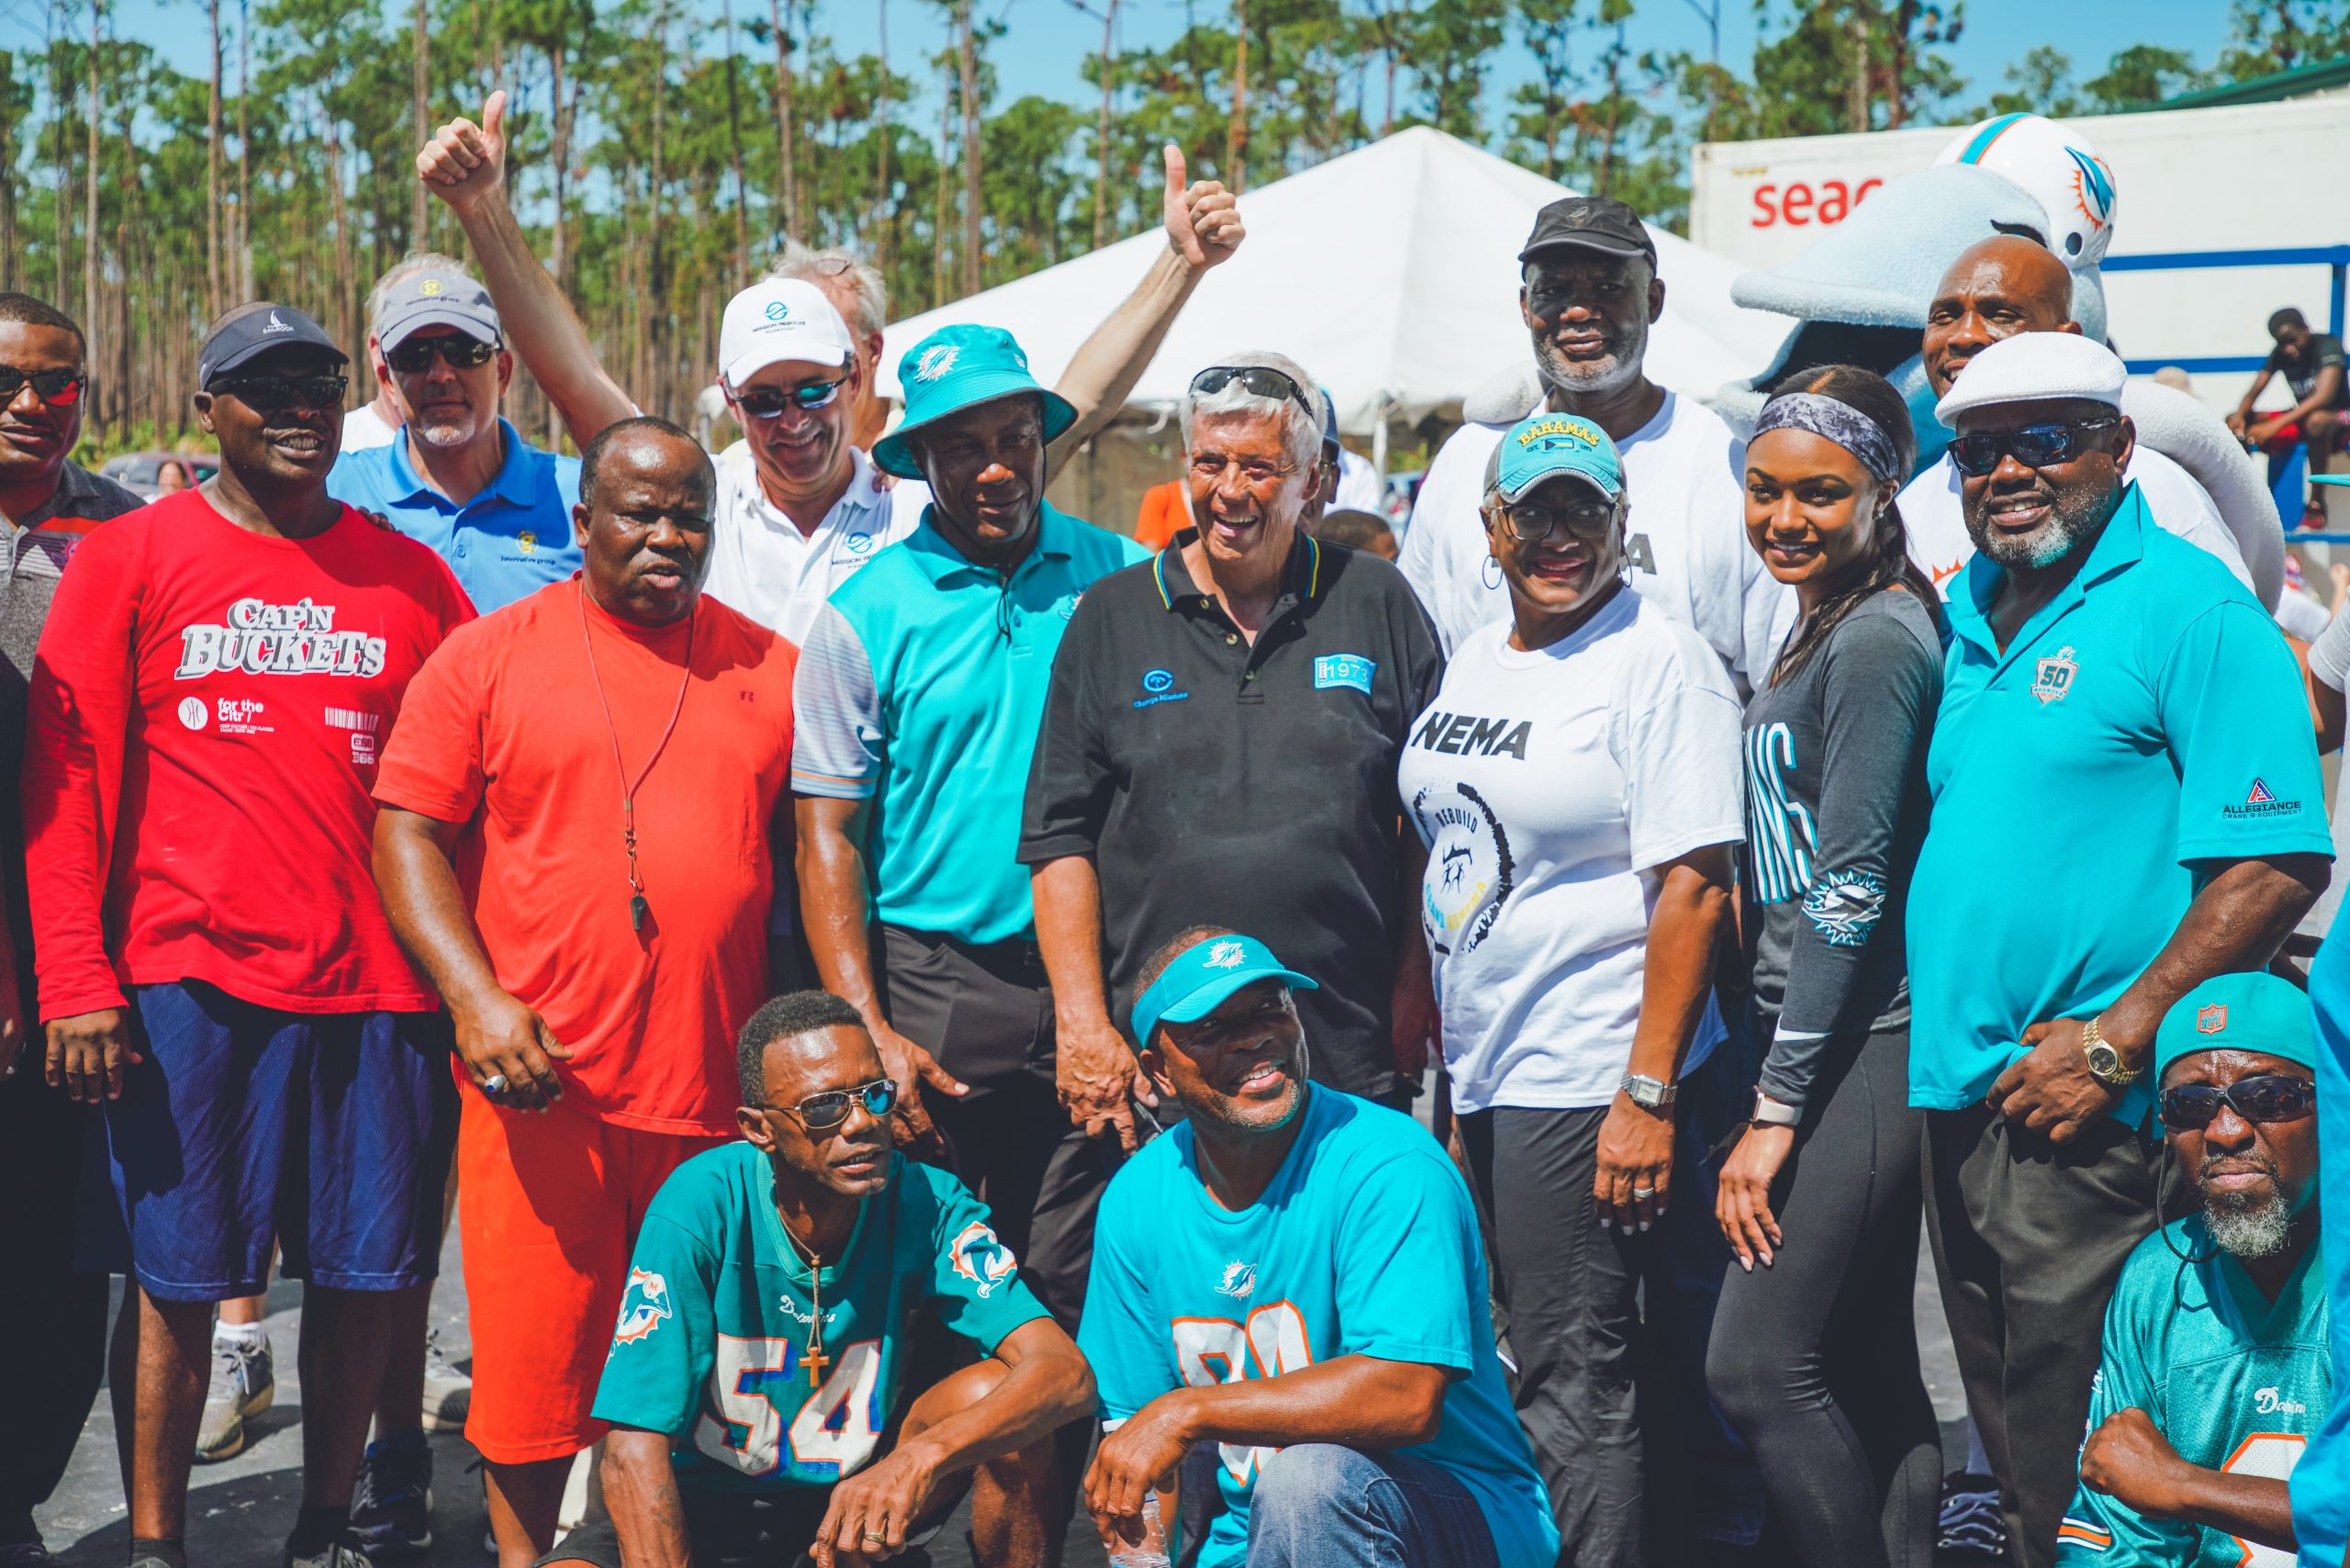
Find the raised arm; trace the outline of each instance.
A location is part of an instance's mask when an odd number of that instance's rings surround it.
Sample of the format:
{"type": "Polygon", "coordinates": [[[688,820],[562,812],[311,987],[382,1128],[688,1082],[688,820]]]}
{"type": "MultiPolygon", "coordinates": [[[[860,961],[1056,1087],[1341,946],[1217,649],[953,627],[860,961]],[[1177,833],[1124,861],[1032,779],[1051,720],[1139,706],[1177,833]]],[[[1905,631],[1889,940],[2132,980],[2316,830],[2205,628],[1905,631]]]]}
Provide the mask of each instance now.
{"type": "Polygon", "coordinates": [[[444,125],[417,155],[418,175],[452,209],[465,230],[509,342],[554,404],[576,446],[583,447],[605,428],[636,413],[632,402],[603,368],[576,312],[532,251],[508,201],[505,185],[507,141],[503,126],[508,95],[501,89],[486,100],[480,125],[462,117],[444,125]]]}
{"type": "Polygon", "coordinates": [[[1183,152],[1170,142],[1163,150],[1166,178],[1163,210],[1169,247],[1158,256],[1132,294],[1092,332],[1069,364],[1055,390],[1076,408],[1080,419],[1053,443],[1047,454],[1048,476],[1119,411],[1202,277],[1234,252],[1246,236],[1234,196],[1217,181],[1186,185],[1183,152]]]}

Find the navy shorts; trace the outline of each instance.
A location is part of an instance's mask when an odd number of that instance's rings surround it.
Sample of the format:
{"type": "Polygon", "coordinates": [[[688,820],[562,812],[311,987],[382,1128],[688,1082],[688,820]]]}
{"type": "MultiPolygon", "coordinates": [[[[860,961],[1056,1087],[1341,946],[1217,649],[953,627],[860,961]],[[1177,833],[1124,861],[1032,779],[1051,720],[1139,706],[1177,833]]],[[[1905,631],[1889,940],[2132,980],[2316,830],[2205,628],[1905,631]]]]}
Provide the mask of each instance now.
{"type": "Polygon", "coordinates": [[[133,986],[129,1006],[143,1061],[127,1069],[122,1097],[105,1105],[105,1138],[91,1140],[92,1220],[80,1238],[83,1268],[130,1273],[156,1299],[216,1302],[263,1290],[275,1242],[284,1276],[334,1289],[387,1291],[428,1282],[437,1274],[444,1191],[458,1118],[448,1018],[442,1014],[390,1013],[298,1014],[245,1002],[201,981],[133,986]]]}

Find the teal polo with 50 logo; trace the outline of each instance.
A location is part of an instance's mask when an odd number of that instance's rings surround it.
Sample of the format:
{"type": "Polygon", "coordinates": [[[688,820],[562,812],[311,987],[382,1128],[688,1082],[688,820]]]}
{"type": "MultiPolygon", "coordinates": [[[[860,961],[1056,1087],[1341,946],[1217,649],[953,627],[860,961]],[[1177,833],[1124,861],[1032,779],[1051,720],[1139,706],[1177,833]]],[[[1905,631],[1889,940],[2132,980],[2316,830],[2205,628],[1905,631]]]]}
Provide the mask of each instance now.
{"type": "Polygon", "coordinates": [[[1028,873],[1016,857],[1023,799],[1056,653],[1080,599],[1099,577],[1147,556],[1143,546],[1042,505],[1035,544],[1008,576],[963,555],[937,531],[934,503],[912,535],[883,549],[834,591],[811,627],[796,671],[792,789],[799,794],[872,801],[867,852],[875,917],[887,924],[980,945],[1034,936],[1028,873]]]}
{"type": "MultiPolygon", "coordinates": [[[[1953,634],[1927,770],[1932,815],[1910,890],[1907,928],[1912,1002],[1911,1103],[1952,1111],[1976,1103],[2022,1050],[2020,1034],[2035,1021],[2092,1017],[2117,999],[2167,943],[2204,879],[2241,858],[2333,853],[2311,721],[2298,665],[2270,617],[2214,557],[2157,528],[2133,484],[2075,578],[2000,650],[1986,618],[2006,574],[1986,555],[1974,559],[1948,605],[1953,634]]],[[[2144,1081],[2124,1094],[2114,1114],[2134,1125],[2149,1106],[2144,1081]]]]}

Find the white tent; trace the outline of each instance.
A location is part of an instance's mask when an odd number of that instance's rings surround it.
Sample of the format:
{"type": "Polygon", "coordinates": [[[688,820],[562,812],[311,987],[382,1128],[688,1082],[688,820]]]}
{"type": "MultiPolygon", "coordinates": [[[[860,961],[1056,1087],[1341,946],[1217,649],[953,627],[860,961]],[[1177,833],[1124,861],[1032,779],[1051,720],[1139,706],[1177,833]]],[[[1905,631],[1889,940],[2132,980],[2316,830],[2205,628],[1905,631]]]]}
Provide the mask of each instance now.
{"type": "MultiPolygon", "coordinates": [[[[1128,406],[1171,409],[1197,371],[1235,349],[1271,349],[1297,359],[1330,388],[1343,430],[1367,435],[1387,417],[1407,422],[1456,409],[1463,396],[1497,371],[1525,362],[1528,342],[1516,308],[1517,253],[1539,207],[1573,192],[1436,129],[1415,128],[1245,194],[1238,204],[1248,235],[1237,255],[1207,275],[1139,381],[1128,406]]],[[[978,322],[1008,328],[1023,344],[1040,380],[1053,384],[1087,335],[1126,297],[1167,241],[1156,230],[889,327],[881,378],[884,393],[897,397],[896,362],[909,346],[947,323],[978,322]]],[[[1763,368],[1786,331],[1785,319],[1733,306],[1729,285],[1739,268],[1675,236],[1651,229],[1669,297],[1649,343],[1648,374],[1668,386],[1701,395],[1763,368]]]]}

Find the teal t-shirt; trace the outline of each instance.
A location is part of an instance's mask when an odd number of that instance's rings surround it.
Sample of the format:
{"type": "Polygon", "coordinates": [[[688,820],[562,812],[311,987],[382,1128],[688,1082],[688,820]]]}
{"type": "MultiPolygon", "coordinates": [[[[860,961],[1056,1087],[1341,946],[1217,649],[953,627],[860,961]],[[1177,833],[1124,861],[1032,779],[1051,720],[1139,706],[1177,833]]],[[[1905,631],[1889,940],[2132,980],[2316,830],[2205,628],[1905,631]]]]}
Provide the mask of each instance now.
{"type": "Polygon", "coordinates": [[[593,1414],[602,1421],[670,1435],[680,1485],[738,1492],[831,1484],[868,1462],[898,1407],[910,1320],[927,1303],[946,1326],[990,1351],[1007,1334],[1046,1314],[1016,1275],[1016,1261],[993,1233],[988,1210],[951,1174],[892,1155],[890,1185],[867,1202],[843,1258],[812,1282],[821,1287],[824,1364],[813,1380],[802,1360],[814,1311],[809,1268],[781,1231],[768,1158],[745,1142],[698,1154],[669,1176],[644,1215],[593,1414]]]}
{"type": "MultiPolygon", "coordinates": [[[[2133,981],[2167,942],[2211,866],[2237,858],[2304,853],[2331,857],[2333,846],[2303,678],[2275,622],[2212,555],[2158,529],[2133,484],[2073,581],[1998,650],[1986,618],[2005,573],[1978,554],[1953,593],[1943,690],[1927,764],[1931,815],[1909,891],[1907,936],[1912,1004],[1911,1103],[1946,1111],[1975,1104],[2021,1051],[2020,1033],[2036,1021],[2095,1016],[2133,981]]],[[[2151,1105],[2144,1080],[2123,1094],[2115,1114],[2135,1125],[2151,1105]]]]}
{"type": "MultiPolygon", "coordinates": [[[[2310,1449],[2294,1473],[2292,1499],[2302,1568],[2339,1568],[2350,1548],[2350,1380],[2345,1382],[2321,1430],[2314,1428],[2310,1449]]],[[[2350,1151],[2350,919],[2337,919],[2308,974],[2320,1045],[2316,1072],[2321,1147],[2350,1151]]],[[[2350,1156],[2339,1153],[2320,1159],[2322,1247],[2333,1264],[2328,1271],[2329,1307],[2343,1308],[2333,1319],[2335,1363],[2350,1365],[2350,1156]]]]}
{"type": "Polygon", "coordinates": [[[811,624],[796,669],[792,788],[799,794],[871,801],[867,858],[875,917],[888,924],[983,945],[1033,935],[1029,871],[1016,857],[1028,775],[1059,641],[1083,591],[1106,574],[1148,557],[1144,547],[1046,506],[1038,518],[1036,543],[1008,577],[961,554],[937,530],[934,504],[914,533],[885,549],[837,588],[811,624]]]}
{"type": "MultiPolygon", "coordinates": [[[[2196,1258],[2215,1251],[2203,1220],[2196,1215],[2144,1239],[2127,1260],[2106,1314],[2101,1365],[2093,1386],[2087,1430],[2125,1407],[2143,1410],[2184,1460],[2205,1469],[2283,1480],[2289,1475],[2329,1409],[2333,1388],[2324,1270],[2320,1245],[2308,1249],[2272,1305],[2232,1256],[2185,1266],[2172,1248],[2196,1258]]],[[[2185,1568],[2292,1568],[2294,1554],[2191,1524],[2147,1519],[2115,1499],[2081,1486],[2058,1530],[2059,1564],[2185,1568]]]]}
{"type": "MultiPolygon", "coordinates": [[[[1255,1204],[1237,1212],[1222,1209],[1203,1187],[1188,1124],[1155,1139],[1124,1167],[1103,1194],[1079,1344],[1095,1371],[1103,1418],[1120,1421],[1175,1387],[1270,1377],[1352,1354],[1445,1367],[1451,1375],[1438,1431],[1432,1441],[1400,1450],[1451,1473],[1477,1500],[1492,1530],[1500,1568],[1550,1568],[1561,1544],[1527,1439],[1516,1420],[1493,1340],[1484,1260],[1468,1191],[1444,1150],[1411,1118],[1319,1085],[1309,1088],[1304,1126],[1279,1172],[1255,1204]]],[[[1220,1445],[1217,1474],[1225,1507],[1203,1547],[1202,1568],[1240,1568],[1246,1560],[1249,1498],[1259,1466],[1273,1450],[1220,1445]]]]}

